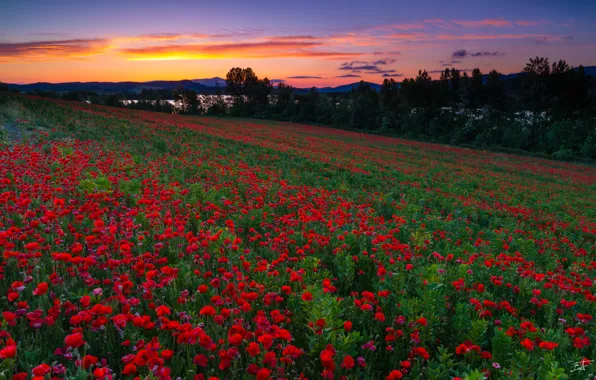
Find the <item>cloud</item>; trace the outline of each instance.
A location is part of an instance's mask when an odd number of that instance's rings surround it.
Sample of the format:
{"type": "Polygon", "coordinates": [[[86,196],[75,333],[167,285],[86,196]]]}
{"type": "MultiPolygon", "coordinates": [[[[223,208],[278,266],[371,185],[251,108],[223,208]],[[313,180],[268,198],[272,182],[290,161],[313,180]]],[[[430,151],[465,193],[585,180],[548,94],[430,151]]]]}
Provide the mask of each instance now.
{"type": "Polygon", "coordinates": [[[373,55],[377,56],[381,55],[390,56],[397,56],[401,54],[399,51],[391,51],[385,52],[375,51],[377,52],[373,52],[373,55]]]}
{"type": "Polygon", "coordinates": [[[424,35],[420,33],[393,33],[385,36],[384,35],[385,38],[396,39],[415,39],[420,37],[424,35]]]}
{"type": "Polygon", "coordinates": [[[379,70],[367,71],[364,73],[371,74],[379,74],[392,73],[396,73],[396,70],[392,69],[388,69],[390,70],[379,70]]]}
{"type": "Polygon", "coordinates": [[[451,67],[457,64],[461,63],[461,61],[457,60],[452,60],[450,61],[439,61],[440,65],[444,67],[451,67]]]}
{"type": "Polygon", "coordinates": [[[544,44],[548,42],[563,41],[570,41],[574,39],[574,37],[570,35],[566,36],[561,36],[563,37],[554,36],[540,36],[535,39],[534,42],[535,45],[539,45],[544,44]]]}
{"type": "Polygon", "coordinates": [[[0,43],[0,57],[10,60],[29,61],[49,61],[67,58],[80,58],[101,53],[108,49],[109,41],[105,39],[70,39],[68,40],[48,40],[44,41],[12,42],[0,43]]]}
{"type": "Polygon", "coordinates": [[[319,37],[315,37],[310,35],[291,35],[287,36],[279,36],[271,37],[271,39],[284,40],[316,40],[320,39],[319,37]]]}
{"type": "Polygon", "coordinates": [[[274,58],[287,57],[302,58],[306,57],[336,59],[354,58],[362,55],[362,53],[321,50],[315,50],[326,45],[322,42],[311,40],[282,40],[277,39],[254,42],[216,43],[163,45],[131,48],[121,48],[119,52],[131,60],[176,60],[199,59],[240,58],[274,58]]]}
{"type": "Polygon", "coordinates": [[[282,79],[271,79],[270,82],[272,84],[284,83],[286,81],[282,79]]]}
{"type": "Polygon", "coordinates": [[[396,73],[396,70],[392,69],[381,68],[380,66],[385,66],[393,63],[396,61],[393,59],[383,59],[371,62],[363,61],[357,61],[345,62],[341,64],[338,70],[345,71],[350,71],[353,75],[354,73],[377,74],[383,74],[396,73]]]}
{"type": "Polygon", "coordinates": [[[502,56],[506,54],[499,52],[495,51],[493,52],[485,51],[475,52],[473,53],[468,51],[464,49],[459,49],[461,50],[457,50],[452,53],[452,58],[476,57],[502,56]]]}
{"type": "Polygon", "coordinates": [[[458,50],[454,52],[453,51],[452,57],[456,58],[457,57],[464,57],[468,55],[467,51],[462,49],[463,50],[458,50]]]}
{"type": "Polygon", "coordinates": [[[527,27],[534,26],[538,26],[546,24],[550,23],[549,22],[548,20],[518,20],[514,22],[516,23],[515,24],[519,26],[523,26],[527,27]]]}
{"type": "MultiPolygon", "coordinates": [[[[114,43],[140,43],[163,42],[167,42],[183,40],[201,40],[224,39],[236,39],[257,36],[260,31],[257,29],[240,29],[234,32],[229,31],[218,33],[171,33],[167,32],[147,34],[132,36],[120,36],[113,39],[114,43]]],[[[294,36],[270,37],[281,39],[294,36]]]]}
{"type": "Polygon", "coordinates": [[[362,76],[355,74],[346,74],[342,75],[336,76],[333,78],[359,78],[362,76]]]}
{"type": "Polygon", "coordinates": [[[371,28],[371,29],[384,31],[399,30],[412,30],[423,29],[427,26],[423,23],[419,22],[417,23],[394,24],[385,24],[377,25],[371,28]]]}
{"type": "Polygon", "coordinates": [[[340,65],[339,70],[352,71],[359,72],[357,71],[368,70],[380,70],[380,68],[376,65],[365,65],[355,66],[351,64],[345,65],[345,64],[341,66],[340,65]]]}
{"type": "Polygon", "coordinates": [[[551,36],[536,34],[481,34],[483,35],[471,34],[456,35],[452,34],[440,34],[435,37],[438,40],[496,40],[500,39],[504,40],[511,39],[533,39],[546,37],[551,38],[558,38],[560,37],[551,36]]]}
{"type": "Polygon", "coordinates": [[[471,58],[472,57],[478,57],[497,56],[501,56],[505,55],[504,53],[493,51],[495,52],[482,51],[484,52],[480,52],[470,53],[471,58]]]}
{"type": "Polygon", "coordinates": [[[392,74],[388,73],[385,73],[381,76],[385,78],[394,77],[403,77],[403,74],[399,73],[392,74]]]}
{"type": "Polygon", "coordinates": [[[469,27],[483,27],[487,26],[496,27],[504,27],[511,26],[512,22],[507,20],[501,19],[485,19],[483,20],[453,20],[452,22],[460,26],[469,27]]]}
{"type": "Polygon", "coordinates": [[[289,76],[288,79],[324,79],[320,76],[289,76]]]}
{"type": "MultiPolygon", "coordinates": [[[[445,70],[443,69],[439,70],[433,70],[427,72],[430,74],[440,74],[445,72],[445,70]]],[[[462,73],[465,72],[471,72],[474,70],[469,68],[459,69],[460,68],[456,69],[462,73]]]]}
{"type": "Polygon", "coordinates": [[[373,61],[372,64],[375,65],[386,65],[395,63],[397,61],[394,59],[380,59],[382,60],[373,61]]]}
{"type": "Polygon", "coordinates": [[[423,21],[425,22],[423,23],[429,24],[434,27],[445,29],[454,29],[455,27],[454,25],[447,21],[442,19],[427,19],[423,21]]]}

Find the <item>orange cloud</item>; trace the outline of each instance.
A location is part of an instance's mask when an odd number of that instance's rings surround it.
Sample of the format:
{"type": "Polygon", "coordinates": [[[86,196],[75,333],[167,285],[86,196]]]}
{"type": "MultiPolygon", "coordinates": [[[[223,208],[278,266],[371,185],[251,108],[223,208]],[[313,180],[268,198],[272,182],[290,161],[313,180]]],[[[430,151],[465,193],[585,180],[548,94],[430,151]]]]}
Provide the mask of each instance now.
{"type": "Polygon", "coordinates": [[[362,53],[327,51],[315,50],[325,45],[319,41],[304,40],[300,41],[277,39],[258,42],[246,42],[219,44],[187,44],[152,46],[135,48],[123,48],[118,51],[131,60],[176,60],[199,59],[244,58],[304,57],[335,58],[339,59],[358,56],[362,53]]]}
{"type": "Polygon", "coordinates": [[[109,41],[105,39],[72,39],[68,40],[37,41],[0,43],[0,58],[4,58],[6,62],[15,60],[24,61],[52,61],[67,58],[81,58],[102,53],[109,48],[109,41]]]}
{"type": "Polygon", "coordinates": [[[506,20],[502,19],[485,19],[483,20],[453,20],[452,22],[458,25],[466,27],[481,27],[485,26],[500,27],[506,27],[512,25],[511,21],[506,20]]]}

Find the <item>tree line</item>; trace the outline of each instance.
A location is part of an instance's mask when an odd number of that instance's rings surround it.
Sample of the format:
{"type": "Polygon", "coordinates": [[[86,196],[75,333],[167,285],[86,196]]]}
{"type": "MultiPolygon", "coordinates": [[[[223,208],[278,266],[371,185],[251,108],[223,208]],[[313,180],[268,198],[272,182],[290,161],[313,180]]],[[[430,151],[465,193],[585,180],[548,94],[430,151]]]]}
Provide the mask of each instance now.
{"type": "Polygon", "coordinates": [[[583,67],[573,68],[562,60],[550,64],[547,58],[536,57],[529,60],[520,75],[506,78],[494,69],[485,75],[477,67],[470,74],[451,67],[439,73],[439,79],[433,79],[428,71],[420,70],[415,78],[408,78],[399,83],[392,79],[384,79],[379,92],[363,81],[346,94],[320,94],[315,87],[305,93],[297,91],[281,82],[275,89],[266,78],[261,80],[249,69],[234,68],[226,75],[227,93],[233,96],[234,100],[227,113],[234,116],[253,117],[295,122],[323,124],[343,129],[372,132],[439,143],[538,153],[559,159],[596,158],[596,80],[586,74],[583,67]]]}
{"type": "Polygon", "coordinates": [[[137,103],[129,103],[127,107],[154,111],[247,117],[326,125],[343,129],[369,132],[439,143],[487,148],[516,152],[526,151],[559,159],[596,159],[596,81],[580,66],[575,69],[562,60],[552,63],[546,58],[537,57],[529,60],[520,75],[506,77],[494,70],[484,75],[478,67],[469,74],[454,68],[448,68],[440,72],[437,79],[433,79],[430,72],[421,69],[416,77],[406,79],[399,83],[392,79],[384,79],[379,92],[365,82],[361,82],[348,93],[320,93],[315,87],[306,92],[280,82],[275,88],[268,78],[259,78],[252,69],[235,67],[226,74],[226,88],[218,89],[208,102],[199,100],[196,91],[179,88],[173,91],[145,89],[138,95],[124,94],[96,94],[74,93],[37,95],[61,97],[67,100],[86,100],[95,104],[123,106],[122,101],[136,97],[137,103]],[[169,99],[178,100],[176,109],[169,103],[169,99]]]}

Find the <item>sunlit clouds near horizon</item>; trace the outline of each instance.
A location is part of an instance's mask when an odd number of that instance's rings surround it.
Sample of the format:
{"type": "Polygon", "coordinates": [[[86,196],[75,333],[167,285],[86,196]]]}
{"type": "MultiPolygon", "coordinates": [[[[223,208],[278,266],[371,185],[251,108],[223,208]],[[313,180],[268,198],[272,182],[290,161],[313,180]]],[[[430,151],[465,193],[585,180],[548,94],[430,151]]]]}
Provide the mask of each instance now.
{"type": "MultiPolygon", "coordinates": [[[[309,0],[313,13],[319,7],[326,12],[333,12],[333,7],[343,7],[336,18],[327,22],[314,16],[312,20],[305,19],[303,7],[297,10],[275,2],[232,14],[219,7],[191,8],[186,12],[182,5],[178,13],[163,4],[148,2],[147,9],[136,12],[128,4],[113,10],[130,15],[129,19],[113,16],[107,11],[73,3],[61,13],[58,6],[43,14],[44,4],[33,1],[8,1],[0,11],[0,81],[12,83],[83,81],[134,81],[191,79],[224,75],[233,66],[252,67],[259,76],[282,79],[296,86],[333,85],[361,80],[380,83],[384,78],[401,78],[414,76],[420,68],[434,73],[448,66],[465,70],[475,66],[486,72],[493,68],[505,73],[519,71],[530,56],[542,55],[554,59],[562,58],[574,65],[596,64],[595,33],[583,15],[555,11],[547,7],[537,8],[533,17],[527,17],[529,12],[496,12],[488,9],[452,14],[435,9],[430,11],[411,10],[409,15],[388,16],[379,8],[378,14],[359,3],[331,1],[321,6],[309,0]],[[29,17],[21,14],[23,2],[33,6],[29,17]],[[353,8],[354,18],[347,17],[346,7],[353,8]]],[[[115,4],[109,1],[104,6],[109,7],[115,4]]]]}

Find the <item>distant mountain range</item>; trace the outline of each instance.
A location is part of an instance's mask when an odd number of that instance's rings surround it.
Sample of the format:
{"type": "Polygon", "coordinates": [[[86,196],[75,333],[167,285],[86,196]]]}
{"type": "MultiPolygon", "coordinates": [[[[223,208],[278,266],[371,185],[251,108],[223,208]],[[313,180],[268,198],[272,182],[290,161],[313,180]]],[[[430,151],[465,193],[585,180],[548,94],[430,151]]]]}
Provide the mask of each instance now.
{"type": "Polygon", "coordinates": [[[42,82],[22,85],[14,84],[8,84],[9,88],[14,88],[24,92],[32,92],[36,90],[45,91],[65,92],[72,91],[90,91],[106,93],[129,92],[140,92],[144,89],[155,89],[174,90],[182,85],[186,89],[190,89],[198,91],[209,90],[216,88],[189,80],[181,80],[179,81],[159,81],[137,82],[78,82],[52,83],[42,82]]]}
{"type": "MultiPolygon", "coordinates": [[[[169,81],[127,82],[77,82],[53,83],[41,82],[21,85],[17,84],[8,84],[9,88],[17,89],[22,92],[47,91],[63,92],[74,91],[91,91],[101,93],[140,92],[144,89],[153,89],[174,90],[182,85],[186,89],[191,89],[201,93],[215,93],[218,87],[224,89],[226,84],[225,79],[218,77],[199,79],[173,81],[169,81]]],[[[322,93],[341,93],[348,92],[359,84],[358,82],[348,84],[335,87],[323,87],[317,89],[322,93]]],[[[592,76],[596,76],[596,66],[588,66],[584,68],[586,74],[592,76]]],[[[513,73],[501,76],[502,80],[507,80],[519,77],[523,73],[513,73]]],[[[381,85],[375,83],[367,82],[374,90],[380,91],[381,85]]],[[[302,93],[310,91],[310,88],[295,88],[296,91],[302,93]]]]}
{"type": "Polygon", "coordinates": [[[215,87],[220,86],[218,87],[222,88],[226,87],[226,81],[224,78],[218,77],[212,77],[214,78],[196,79],[192,80],[193,82],[204,85],[205,86],[211,87],[215,87]]]}

